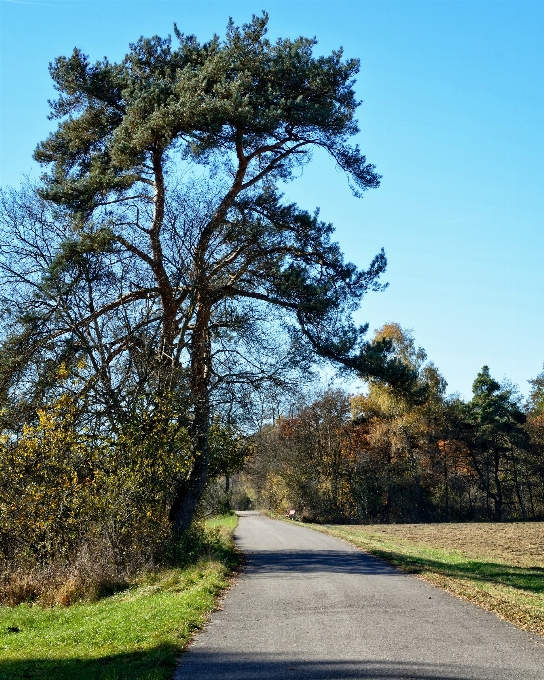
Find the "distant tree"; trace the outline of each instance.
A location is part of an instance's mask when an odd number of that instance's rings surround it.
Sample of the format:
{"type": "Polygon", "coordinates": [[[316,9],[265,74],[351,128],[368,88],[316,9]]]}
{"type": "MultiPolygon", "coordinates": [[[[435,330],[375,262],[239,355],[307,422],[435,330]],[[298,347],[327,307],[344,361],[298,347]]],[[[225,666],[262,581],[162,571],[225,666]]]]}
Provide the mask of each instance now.
{"type": "Polygon", "coordinates": [[[534,517],[537,513],[536,508],[542,508],[541,512],[544,512],[544,370],[539,373],[535,379],[529,381],[531,388],[526,407],[527,421],[525,428],[530,438],[530,445],[528,451],[526,473],[526,484],[529,498],[527,499],[534,517]]]}
{"type": "Polygon", "coordinates": [[[304,38],[271,42],[266,38],[267,14],[239,28],[230,21],[224,41],[217,36],[204,44],[175,30],[179,46],[157,36],[138,40],[119,64],[102,59],[94,64],[77,48],[70,57],[59,57],[49,68],[59,97],[51,105],[51,117],[59,126],[36,148],[35,159],[48,168],[37,194],[4,194],[2,217],[2,263],[6,308],[11,310],[1,369],[4,387],[33,384],[34,395],[49,389],[47,366],[87,360],[85,391],[95,399],[96,428],[132,417],[141,398],[166,400],[177,407],[180,428],[190,428],[193,456],[191,470],[175,489],[170,515],[177,532],[188,528],[205,483],[210,459],[211,396],[214,390],[278,379],[282,371],[313,354],[408,390],[414,376],[407,365],[390,356],[390,342],[368,343],[350,317],[365,292],[381,289],[378,279],[387,264],[382,251],[364,272],[345,262],[337,244],[331,241],[332,226],[282,199],[277,183],[292,179],[317,147],[326,151],[347,175],[355,195],[379,185],[379,176],[349,139],[358,132],[353,81],[359,61],[344,60],[341,49],[324,58],[311,55],[316,41],[304,38]],[[273,331],[284,329],[283,342],[273,331]]]}
{"type": "Polygon", "coordinates": [[[256,453],[251,463],[250,473],[261,501],[273,509],[284,512],[295,507],[300,518],[315,521],[339,521],[351,516],[353,508],[350,485],[353,463],[351,459],[351,426],[349,408],[349,395],[341,389],[328,389],[313,399],[293,404],[289,414],[279,418],[274,425],[265,426],[253,439],[256,453]]]}
{"type": "MultiPolygon", "coordinates": [[[[255,440],[256,455],[251,462],[249,475],[253,481],[256,495],[274,509],[284,510],[290,505],[297,508],[301,516],[319,521],[413,521],[431,517],[434,510],[432,497],[442,478],[443,444],[445,436],[445,382],[433,365],[427,362],[425,352],[417,347],[411,333],[391,322],[375,333],[372,343],[390,343],[392,353],[415,377],[415,385],[407,395],[376,380],[371,380],[366,394],[353,397],[341,390],[327,390],[309,403],[305,400],[292,406],[274,425],[263,428],[255,440]]],[[[447,453],[450,469],[454,456],[454,447],[448,446],[447,453]]]]}
{"type": "MultiPolygon", "coordinates": [[[[510,481],[519,483],[516,469],[515,450],[527,447],[527,438],[523,428],[526,418],[511,386],[503,386],[491,377],[488,366],[484,366],[477,376],[473,384],[473,399],[465,406],[466,422],[472,426],[472,433],[468,442],[471,454],[472,463],[476,472],[480,487],[485,492],[488,503],[493,502],[493,517],[497,520],[502,520],[505,495],[505,482],[510,481]]],[[[520,497],[523,514],[527,516],[524,504],[520,497]]]]}
{"type": "Polygon", "coordinates": [[[530,383],[531,387],[528,403],[528,411],[535,416],[540,416],[544,415],[544,368],[534,379],[527,381],[530,383]]]}
{"type": "Polygon", "coordinates": [[[440,455],[438,443],[444,436],[444,398],[446,383],[434,365],[427,361],[427,355],[421,347],[417,347],[411,333],[395,323],[387,323],[375,333],[374,342],[390,341],[394,356],[416,375],[416,388],[408,395],[375,380],[370,380],[368,393],[352,398],[352,411],[355,421],[363,424],[367,433],[367,470],[364,476],[366,486],[370,478],[374,480],[370,487],[376,496],[376,488],[381,487],[380,496],[384,502],[380,514],[387,521],[397,518],[411,518],[417,520],[425,519],[428,504],[425,498],[431,477],[440,455]]]}

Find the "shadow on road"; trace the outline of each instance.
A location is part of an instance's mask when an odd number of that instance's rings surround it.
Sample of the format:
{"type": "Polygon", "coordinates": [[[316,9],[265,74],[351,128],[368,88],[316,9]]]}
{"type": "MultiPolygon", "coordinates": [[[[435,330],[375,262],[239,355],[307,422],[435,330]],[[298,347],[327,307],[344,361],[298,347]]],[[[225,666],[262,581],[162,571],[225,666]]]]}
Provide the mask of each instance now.
{"type": "Polygon", "coordinates": [[[469,559],[453,561],[447,557],[434,559],[420,555],[411,555],[384,549],[375,551],[385,559],[399,565],[411,573],[418,573],[428,571],[433,572],[457,579],[464,579],[504,585],[521,590],[539,594],[544,592],[544,569],[538,566],[526,567],[480,560],[469,559]]]}
{"type": "Polygon", "coordinates": [[[358,679],[393,680],[500,680],[514,677],[511,669],[484,669],[460,665],[402,662],[375,660],[346,661],[338,660],[311,661],[278,659],[267,655],[251,655],[248,659],[242,655],[216,655],[195,650],[184,659],[176,675],[176,680],[184,680],[189,677],[203,680],[285,680],[286,678],[316,680],[354,680],[358,679]]]}
{"type": "Polygon", "coordinates": [[[375,575],[399,575],[399,571],[381,560],[358,551],[312,550],[295,550],[277,551],[246,551],[247,562],[246,573],[255,575],[287,572],[310,573],[337,573],[375,575]]]}

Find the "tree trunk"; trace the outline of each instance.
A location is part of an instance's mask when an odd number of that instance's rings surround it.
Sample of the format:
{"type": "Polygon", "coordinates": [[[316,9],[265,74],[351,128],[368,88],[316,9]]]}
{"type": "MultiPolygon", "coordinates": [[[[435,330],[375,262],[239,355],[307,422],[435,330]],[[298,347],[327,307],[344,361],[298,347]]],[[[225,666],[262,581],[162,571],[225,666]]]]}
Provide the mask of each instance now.
{"type": "Polygon", "coordinates": [[[382,514],[384,518],[385,523],[390,523],[391,519],[391,505],[392,507],[391,498],[391,467],[392,461],[390,448],[388,448],[387,457],[386,487],[386,502],[382,514]]]}
{"type": "Polygon", "coordinates": [[[445,517],[448,522],[450,518],[450,510],[449,487],[448,465],[447,456],[447,450],[445,444],[444,451],[444,467],[445,489],[445,517]]]}
{"type": "Polygon", "coordinates": [[[527,520],[527,511],[525,499],[525,495],[523,475],[523,463],[521,459],[521,455],[518,456],[519,466],[519,477],[518,474],[518,466],[516,466],[516,456],[515,451],[512,454],[512,463],[513,467],[515,488],[522,515],[523,520],[527,520]]]}
{"type": "Polygon", "coordinates": [[[193,406],[192,445],[194,460],[191,472],[187,480],[178,489],[170,513],[170,517],[175,533],[179,535],[189,528],[206,482],[208,470],[209,456],[210,403],[209,392],[209,383],[211,368],[211,358],[209,328],[211,305],[206,299],[198,304],[197,311],[191,346],[191,367],[190,384],[191,398],[193,406]]]}
{"type": "Polygon", "coordinates": [[[494,454],[494,467],[493,471],[496,491],[494,498],[494,502],[495,518],[498,522],[502,520],[502,512],[503,500],[502,487],[499,474],[500,468],[500,454],[496,451],[494,454]]]}
{"type": "Polygon", "coordinates": [[[403,434],[407,448],[410,466],[416,494],[416,507],[415,518],[416,522],[421,521],[423,510],[421,482],[418,470],[418,466],[409,437],[408,433],[403,430],[403,434]]]}

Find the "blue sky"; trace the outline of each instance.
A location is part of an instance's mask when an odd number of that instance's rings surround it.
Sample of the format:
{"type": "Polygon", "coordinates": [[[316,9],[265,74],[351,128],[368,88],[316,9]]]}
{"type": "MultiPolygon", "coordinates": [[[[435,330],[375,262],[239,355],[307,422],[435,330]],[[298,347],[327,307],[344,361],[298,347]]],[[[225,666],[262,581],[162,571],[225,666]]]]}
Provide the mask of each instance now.
{"type": "Polygon", "coordinates": [[[526,394],[529,380],[539,374],[544,361],[544,124],[544,2],[383,0],[376,2],[334,0],[237,1],[131,0],[0,0],[1,89],[0,94],[0,183],[17,185],[23,174],[39,175],[31,157],[34,147],[49,131],[47,99],[54,96],[46,65],[57,56],[80,47],[93,58],[121,59],[128,44],[142,35],[170,34],[175,20],[182,31],[207,40],[215,31],[222,35],[229,15],[239,24],[265,9],[270,13],[270,37],[306,35],[318,37],[317,53],[326,53],[342,45],[347,56],[361,58],[361,69],[356,88],[361,100],[359,144],[383,176],[382,186],[357,201],[332,163],[318,153],[301,178],[286,187],[287,195],[308,210],[320,205],[322,218],[334,222],[346,258],[364,267],[383,245],[388,256],[387,291],[366,297],[356,320],[369,321],[371,330],[393,320],[410,329],[448,381],[449,389],[469,398],[472,381],[483,364],[489,364],[493,376],[511,378],[526,394]]]}

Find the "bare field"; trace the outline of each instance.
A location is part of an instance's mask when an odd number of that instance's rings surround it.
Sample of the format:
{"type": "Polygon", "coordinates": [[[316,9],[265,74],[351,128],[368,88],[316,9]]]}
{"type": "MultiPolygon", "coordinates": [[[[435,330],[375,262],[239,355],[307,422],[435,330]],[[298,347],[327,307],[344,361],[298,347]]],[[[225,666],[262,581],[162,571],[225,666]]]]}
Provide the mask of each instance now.
{"type": "Polygon", "coordinates": [[[460,523],[381,525],[366,525],[358,527],[349,527],[368,535],[390,537],[416,545],[447,550],[457,550],[470,557],[497,560],[516,566],[532,568],[539,567],[544,569],[544,522],[526,523],[516,522],[514,523],[460,523]]]}

